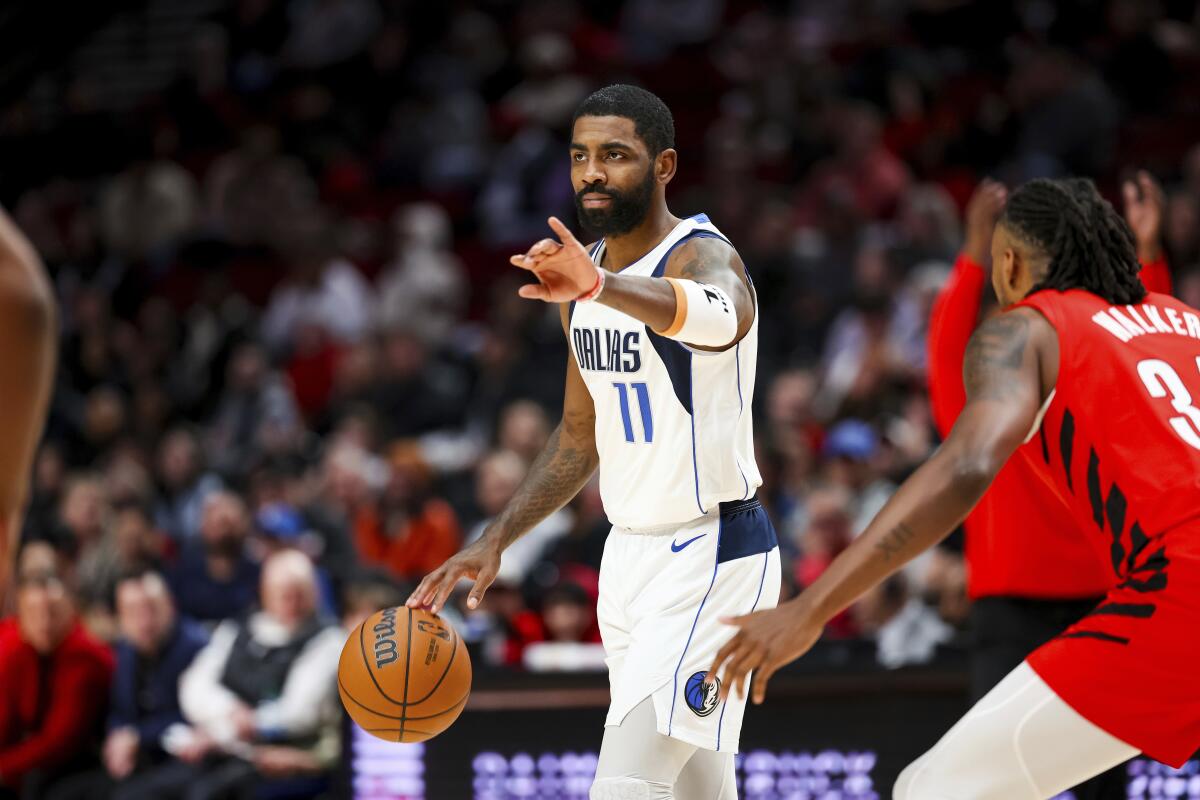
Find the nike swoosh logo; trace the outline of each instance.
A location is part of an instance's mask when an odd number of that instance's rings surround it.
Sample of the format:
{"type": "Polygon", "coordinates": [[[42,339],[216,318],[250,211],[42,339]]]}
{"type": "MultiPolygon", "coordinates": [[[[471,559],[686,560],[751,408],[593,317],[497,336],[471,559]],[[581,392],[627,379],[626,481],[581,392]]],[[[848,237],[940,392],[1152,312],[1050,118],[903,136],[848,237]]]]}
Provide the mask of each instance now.
{"type": "Polygon", "coordinates": [[[701,534],[678,545],[675,541],[672,541],[671,548],[672,552],[679,552],[700,538],[702,538],[707,534],[701,534]]]}

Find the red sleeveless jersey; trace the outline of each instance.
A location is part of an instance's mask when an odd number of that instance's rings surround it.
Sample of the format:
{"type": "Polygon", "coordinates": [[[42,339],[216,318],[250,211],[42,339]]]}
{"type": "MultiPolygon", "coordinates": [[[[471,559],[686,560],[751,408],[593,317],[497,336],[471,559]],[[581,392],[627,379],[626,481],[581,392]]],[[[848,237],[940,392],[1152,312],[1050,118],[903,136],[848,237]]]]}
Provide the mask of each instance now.
{"type": "Polygon", "coordinates": [[[1200,515],[1200,313],[1168,295],[1148,294],[1143,304],[1115,307],[1088,291],[1041,291],[1019,304],[1037,309],[1056,329],[1061,360],[1054,396],[1040,430],[1043,473],[1049,474],[1063,499],[1072,507],[1083,530],[1101,531],[1109,536],[1114,570],[1122,576],[1145,541],[1200,515]]]}
{"type": "Polygon", "coordinates": [[[1028,663],[1064,701],[1093,723],[1158,760],[1179,767],[1200,745],[1200,637],[1195,636],[1200,604],[1200,313],[1166,295],[1150,293],[1141,304],[1114,306],[1087,291],[1042,291],[1020,303],[1038,310],[1056,329],[1061,363],[1054,394],[1039,430],[1041,449],[1021,448],[1017,455],[1031,464],[1070,506],[1082,533],[1099,535],[1117,582],[1103,602],[1082,620],[1030,655],[1028,663]]]}

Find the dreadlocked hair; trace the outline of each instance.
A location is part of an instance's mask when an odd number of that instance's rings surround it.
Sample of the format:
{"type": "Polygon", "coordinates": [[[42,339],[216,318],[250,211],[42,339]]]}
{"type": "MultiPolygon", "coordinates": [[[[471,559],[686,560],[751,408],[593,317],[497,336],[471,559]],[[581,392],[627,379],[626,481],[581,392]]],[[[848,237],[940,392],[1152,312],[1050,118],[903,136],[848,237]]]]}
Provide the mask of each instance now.
{"type": "Polygon", "coordinates": [[[1047,272],[1032,291],[1084,289],[1116,305],[1135,303],[1144,300],[1146,291],[1138,276],[1139,268],[1133,234],[1112,205],[1102,198],[1091,180],[1079,178],[1057,180],[1035,179],[1025,184],[1009,197],[1000,221],[1018,237],[1045,253],[1049,261],[1047,272]]]}

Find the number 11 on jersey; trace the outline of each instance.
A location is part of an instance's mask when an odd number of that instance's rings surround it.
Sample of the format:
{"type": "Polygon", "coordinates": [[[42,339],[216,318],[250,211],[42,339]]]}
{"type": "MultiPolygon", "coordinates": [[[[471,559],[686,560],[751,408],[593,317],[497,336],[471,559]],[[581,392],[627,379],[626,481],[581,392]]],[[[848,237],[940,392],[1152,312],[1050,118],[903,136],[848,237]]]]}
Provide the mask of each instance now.
{"type": "Polygon", "coordinates": [[[645,442],[649,443],[653,441],[653,424],[647,386],[645,382],[637,382],[629,384],[614,382],[613,386],[617,389],[620,408],[626,442],[636,442],[631,418],[628,388],[632,387],[637,396],[645,442]]]}

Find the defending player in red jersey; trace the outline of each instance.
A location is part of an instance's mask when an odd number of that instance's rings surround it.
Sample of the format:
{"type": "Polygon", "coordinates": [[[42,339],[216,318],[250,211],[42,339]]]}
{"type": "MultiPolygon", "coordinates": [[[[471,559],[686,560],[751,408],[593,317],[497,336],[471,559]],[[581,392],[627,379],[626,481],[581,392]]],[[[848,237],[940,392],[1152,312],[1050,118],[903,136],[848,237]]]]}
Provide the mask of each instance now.
{"type": "Polygon", "coordinates": [[[946,534],[968,513],[1011,454],[1032,437],[1045,437],[1046,447],[1022,454],[1071,509],[1078,529],[1106,552],[1117,584],[1092,613],[1031,655],[898,779],[895,798],[1047,798],[1140,752],[1177,767],[1200,746],[1200,642],[1194,631],[1200,616],[1200,397],[1200,313],[1165,295],[1148,294],[1141,284],[1131,231],[1088,181],[1036,180],[1011,195],[992,239],[993,287],[1009,311],[985,322],[972,338],[963,367],[968,400],[947,441],[897,492],[862,535],[799,597],[777,609],[731,620],[740,630],[717,655],[711,673],[724,672],[724,687],[742,687],[755,668],[754,699],[760,703],[772,672],[812,647],[828,618],[946,534]]]}

